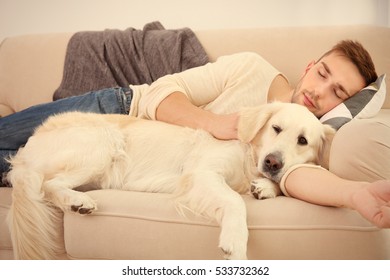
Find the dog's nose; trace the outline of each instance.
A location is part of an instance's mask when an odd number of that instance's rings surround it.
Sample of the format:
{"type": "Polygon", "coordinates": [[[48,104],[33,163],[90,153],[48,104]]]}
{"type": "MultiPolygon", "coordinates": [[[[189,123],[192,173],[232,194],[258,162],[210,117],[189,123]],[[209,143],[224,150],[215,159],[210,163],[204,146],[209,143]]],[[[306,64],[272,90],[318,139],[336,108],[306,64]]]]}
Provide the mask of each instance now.
{"type": "Polygon", "coordinates": [[[280,155],[278,154],[269,154],[265,157],[263,165],[263,170],[272,174],[274,174],[278,173],[283,166],[284,165],[280,155]]]}

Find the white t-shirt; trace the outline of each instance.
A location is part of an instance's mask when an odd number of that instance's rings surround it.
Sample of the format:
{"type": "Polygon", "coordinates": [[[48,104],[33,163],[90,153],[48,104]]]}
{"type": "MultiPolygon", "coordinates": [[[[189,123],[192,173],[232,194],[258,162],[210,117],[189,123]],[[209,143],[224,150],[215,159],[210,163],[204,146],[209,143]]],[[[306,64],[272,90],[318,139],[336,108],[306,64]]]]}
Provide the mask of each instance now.
{"type": "Polygon", "coordinates": [[[162,100],[174,92],[180,92],[185,94],[192,104],[215,113],[223,114],[232,113],[238,111],[241,107],[261,105],[267,103],[267,97],[270,86],[275,77],[281,73],[273,67],[273,66],[257,54],[248,52],[219,57],[216,62],[187,70],[180,73],[165,76],[159,79],[150,85],[129,86],[133,89],[133,97],[130,109],[130,115],[143,118],[156,120],[156,110],[162,100]]]}

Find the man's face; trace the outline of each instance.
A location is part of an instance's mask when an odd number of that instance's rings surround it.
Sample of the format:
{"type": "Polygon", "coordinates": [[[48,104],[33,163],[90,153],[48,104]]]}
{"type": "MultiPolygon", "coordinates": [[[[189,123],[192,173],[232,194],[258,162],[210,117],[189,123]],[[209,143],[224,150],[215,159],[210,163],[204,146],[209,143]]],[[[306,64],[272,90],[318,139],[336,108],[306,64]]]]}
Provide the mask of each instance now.
{"type": "Polygon", "coordinates": [[[319,118],[342,102],[355,94],[365,86],[365,82],[355,65],[346,58],[336,53],[332,53],[329,55],[324,57],[316,63],[309,64],[304,74],[296,88],[294,90],[291,102],[306,106],[312,113],[319,118]]]}

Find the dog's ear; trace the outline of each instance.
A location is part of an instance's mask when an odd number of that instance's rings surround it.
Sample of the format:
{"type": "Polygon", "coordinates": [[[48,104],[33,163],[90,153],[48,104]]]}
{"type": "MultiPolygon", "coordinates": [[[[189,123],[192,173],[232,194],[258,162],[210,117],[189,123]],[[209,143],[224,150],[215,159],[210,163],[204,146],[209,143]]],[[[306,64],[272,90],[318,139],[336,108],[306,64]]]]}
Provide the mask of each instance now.
{"type": "Polygon", "coordinates": [[[324,133],[322,139],[322,144],[319,150],[318,155],[318,164],[327,169],[329,169],[329,164],[330,150],[333,139],[335,135],[336,131],[334,128],[329,125],[323,125],[324,133]]]}
{"type": "Polygon", "coordinates": [[[278,102],[273,103],[260,106],[247,108],[243,108],[240,112],[240,116],[238,126],[238,139],[243,142],[248,143],[252,141],[260,130],[265,125],[272,115],[281,108],[281,104],[278,102]]]}

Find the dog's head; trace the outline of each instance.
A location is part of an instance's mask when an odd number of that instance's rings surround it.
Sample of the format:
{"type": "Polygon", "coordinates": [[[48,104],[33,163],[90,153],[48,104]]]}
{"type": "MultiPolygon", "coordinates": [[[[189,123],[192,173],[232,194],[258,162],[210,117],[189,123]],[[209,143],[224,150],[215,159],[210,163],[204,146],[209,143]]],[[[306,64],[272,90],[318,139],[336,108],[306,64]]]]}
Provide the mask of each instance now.
{"type": "Polygon", "coordinates": [[[303,106],[295,104],[274,102],[270,104],[251,108],[246,108],[241,111],[238,129],[238,136],[241,141],[249,143],[253,146],[257,159],[257,170],[264,176],[278,183],[289,168],[295,165],[305,163],[309,163],[321,165],[327,167],[328,162],[329,148],[335,132],[335,130],[327,125],[323,125],[308,109],[303,106]]]}

